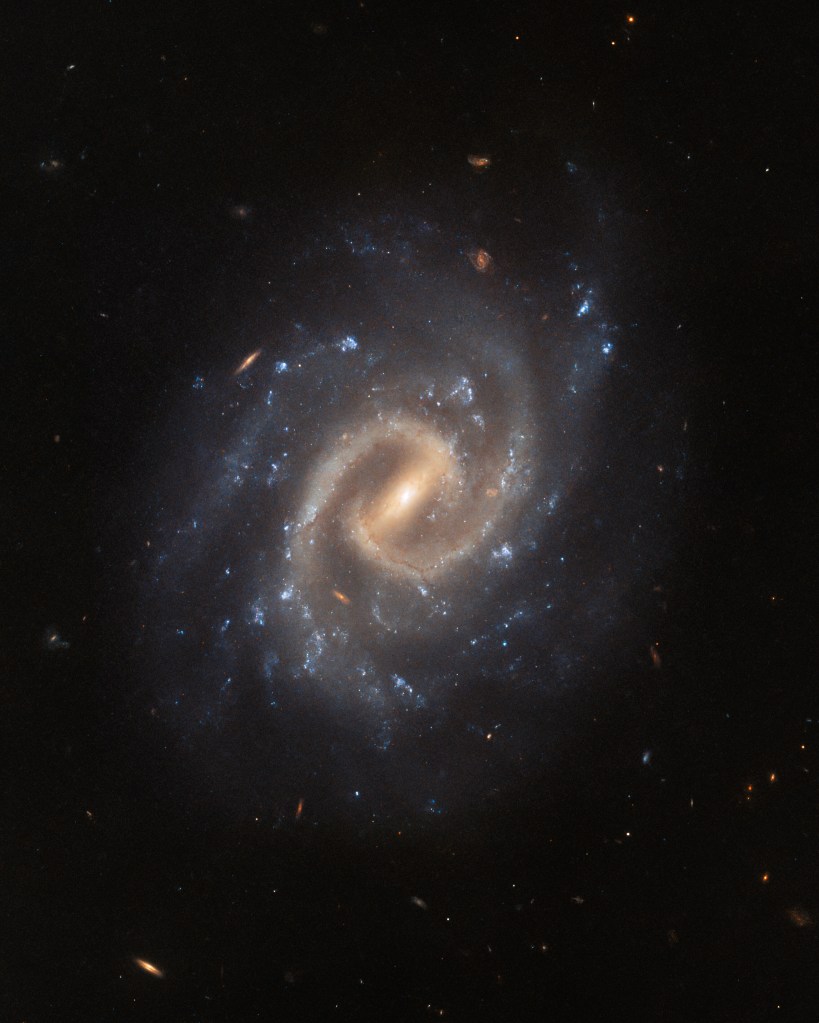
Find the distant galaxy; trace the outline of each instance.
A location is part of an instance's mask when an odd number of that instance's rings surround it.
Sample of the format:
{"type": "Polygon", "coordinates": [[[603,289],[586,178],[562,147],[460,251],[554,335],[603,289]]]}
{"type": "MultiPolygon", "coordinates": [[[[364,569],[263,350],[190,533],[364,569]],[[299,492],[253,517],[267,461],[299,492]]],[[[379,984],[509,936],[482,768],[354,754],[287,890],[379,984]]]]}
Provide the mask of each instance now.
{"type": "MultiPolygon", "coordinates": [[[[173,727],[211,785],[228,787],[241,804],[310,806],[323,799],[324,813],[363,800],[374,813],[439,813],[502,789],[511,775],[543,760],[557,741],[549,726],[564,695],[597,683],[607,641],[630,616],[635,595],[649,590],[667,545],[676,483],[681,475],[682,425],[649,380],[635,378],[625,355],[630,333],[610,317],[599,273],[576,263],[569,244],[493,251],[492,239],[421,218],[393,214],[340,222],[309,234],[282,264],[268,311],[249,310],[245,344],[193,367],[161,445],[165,460],[150,483],[150,535],[141,558],[139,683],[153,714],[173,727]]],[[[633,639],[647,661],[652,636],[633,639]]]]}

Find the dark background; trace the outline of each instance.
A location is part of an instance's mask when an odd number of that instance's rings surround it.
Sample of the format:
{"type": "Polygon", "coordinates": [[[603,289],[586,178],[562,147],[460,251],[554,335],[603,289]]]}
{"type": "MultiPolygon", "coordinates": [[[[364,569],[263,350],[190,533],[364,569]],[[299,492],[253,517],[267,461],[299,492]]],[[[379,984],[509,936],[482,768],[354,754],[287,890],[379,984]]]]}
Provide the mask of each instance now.
{"type": "Polygon", "coordinates": [[[3,512],[4,613],[0,691],[6,776],[2,821],[0,995],[11,1021],[124,1019],[605,1018],[621,1005],[636,1019],[816,1019],[819,843],[816,551],[817,289],[817,25],[811,5],[720,4],[397,4],[371,1],[320,5],[72,3],[19,9],[3,22],[2,189],[3,512]],[[144,444],[145,425],[171,417],[177,384],[196,362],[198,340],[230,322],[230,353],[247,349],[226,311],[255,307],[267,288],[270,239],[292,247],[309,218],[412,206],[445,211],[456,189],[472,189],[479,217],[537,195],[539,165],[556,152],[577,164],[623,246],[608,245],[608,293],[619,321],[679,321],[689,369],[681,401],[690,422],[686,501],[680,505],[659,639],[663,668],[635,664],[633,677],[611,679],[618,698],[579,706],[581,746],[564,734],[560,772],[532,776],[503,806],[397,829],[386,822],[346,828],[315,819],[271,832],[171,801],[134,764],[154,759],[157,779],[174,764],[162,736],[145,734],[113,695],[128,672],[129,601],[124,566],[143,525],[123,497],[135,480],[149,481],[157,452],[144,444]],[[487,176],[459,179],[468,152],[492,154],[487,176]],[[653,737],[651,771],[639,761],[647,720],[653,737]],[[134,966],[140,956],[162,967],[161,980],[134,966]],[[48,643],[54,628],[71,647],[48,643]]]}

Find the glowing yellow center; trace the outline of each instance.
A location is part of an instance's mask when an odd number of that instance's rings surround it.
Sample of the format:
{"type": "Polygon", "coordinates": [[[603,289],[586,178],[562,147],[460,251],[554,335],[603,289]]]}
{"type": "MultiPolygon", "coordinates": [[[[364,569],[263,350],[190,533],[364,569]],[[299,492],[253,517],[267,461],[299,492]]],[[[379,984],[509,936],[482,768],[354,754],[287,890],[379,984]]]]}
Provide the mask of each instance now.
{"type": "Polygon", "coordinates": [[[365,518],[365,525],[372,539],[383,540],[387,534],[397,530],[403,531],[411,525],[410,517],[412,513],[421,514],[426,501],[431,500],[448,468],[445,454],[438,450],[427,450],[398,476],[388,483],[365,518]]]}
{"type": "Polygon", "coordinates": [[[380,508],[376,513],[376,518],[384,525],[409,511],[413,505],[420,498],[425,481],[416,476],[411,478],[405,478],[392,488],[383,501],[380,508]]]}

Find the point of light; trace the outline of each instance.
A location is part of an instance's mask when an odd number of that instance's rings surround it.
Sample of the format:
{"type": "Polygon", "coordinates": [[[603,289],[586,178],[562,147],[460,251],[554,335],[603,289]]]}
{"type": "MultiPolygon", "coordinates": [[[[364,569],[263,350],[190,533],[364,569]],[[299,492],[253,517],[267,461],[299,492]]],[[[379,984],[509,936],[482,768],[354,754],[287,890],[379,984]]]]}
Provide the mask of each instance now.
{"type": "Polygon", "coordinates": [[[401,489],[399,497],[399,504],[403,509],[410,503],[417,493],[417,487],[411,483],[406,483],[401,489]]]}

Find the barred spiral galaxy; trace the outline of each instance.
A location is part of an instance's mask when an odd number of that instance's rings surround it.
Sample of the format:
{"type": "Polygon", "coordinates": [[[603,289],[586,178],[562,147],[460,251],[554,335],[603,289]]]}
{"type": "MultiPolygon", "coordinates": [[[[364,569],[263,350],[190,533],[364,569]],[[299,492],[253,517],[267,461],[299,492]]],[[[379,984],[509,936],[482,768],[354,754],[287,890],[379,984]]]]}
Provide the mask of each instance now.
{"type": "Polygon", "coordinates": [[[616,620],[636,564],[622,540],[634,517],[634,479],[610,469],[623,453],[606,450],[599,409],[618,369],[618,328],[607,321],[598,285],[564,254],[516,263],[482,249],[476,239],[424,221],[385,217],[308,237],[280,285],[273,312],[228,360],[200,372],[187,394],[184,436],[194,441],[184,473],[172,458],[172,479],[158,504],[146,599],[156,703],[193,735],[199,729],[225,730],[235,721],[262,746],[303,764],[326,727],[327,773],[355,792],[367,755],[382,756],[378,784],[429,810],[483,773],[487,735],[519,762],[542,743],[541,697],[577,678],[597,638],[616,620]]]}
{"type": "Polygon", "coordinates": [[[474,591],[477,579],[490,576],[494,561],[509,556],[533,483],[538,426],[530,406],[529,377],[503,330],[478,303],[448,320],[441,345],[440,304],[431,293],[412,296],[412,320],[389,326],[394,336],[382,357],[368,357],[365,338],[346,342],[344,380],[354,384],[339,413],[331,413],[318,427],[323,437],[312,453],[295,514],[285,525],[284,567],[280,590],[293,605],[299,626],[291,653],[309,673],[346,677],[354,684],[361,678],[403,677],[408,644],[416,651],[451,637],[481,610],[474,591]]]}

